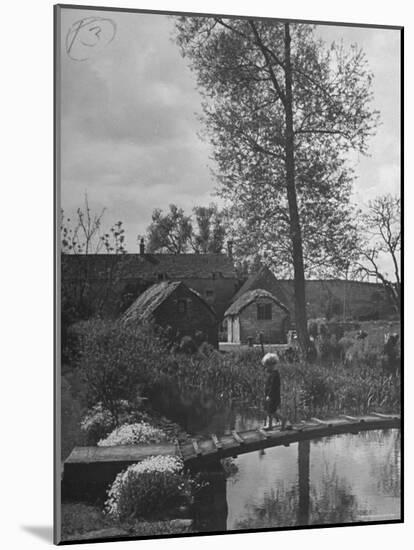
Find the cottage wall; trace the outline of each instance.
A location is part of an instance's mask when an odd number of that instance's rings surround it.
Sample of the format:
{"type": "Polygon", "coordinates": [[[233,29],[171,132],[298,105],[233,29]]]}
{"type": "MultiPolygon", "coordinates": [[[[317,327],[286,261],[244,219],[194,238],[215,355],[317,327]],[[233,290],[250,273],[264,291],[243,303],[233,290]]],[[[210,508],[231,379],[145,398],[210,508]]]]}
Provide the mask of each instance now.
{"type": "Polygon", "coordinates": [[[186,287],[180,286],[177,290],[162,303],[157,309],[155,313],[155,320],[158,325],[165,327],[170,326],[175,337],[178,332],[181,337],[185,336],[196,337],[197,332],[202,332],[205,340],[215,347],[218,347],[218,322],[211,310],[199,299],[192,294],[186,287]],[[178,306],[178,301],[185,301],[186,305],[186,312],[180,312],[178,306]]]}
{"type": "Polygon", "coordinates": [[[259,334],[263,333],[263,339],[265,343],[281,343],[285,342],[285,334],[288,320],[288,316],[285,311],[276,305],[272,300],[262,298],[251,303],[241,311],[238,317],[240,324],[240,343],[248,343],[248,338],[253,338],[254,342],[259,342],[259,334]],[[259,320],[257,317],[257,304],[266,304],[271,304],[272,315],[272,319],[266,320],[259,320]]]}
{"type": "Polygon", "coordinates": [[[183,282],[189,287],[198,292],[203,299],[212,307],[216,313],[219,320],[221,320],[233,297],[238,288],[238,284],[236,279],[222,277],[218,274],[215,278],[201,278],[183,279],[183,282]]]}
{"type": "Polygon", "coordinates": [[[240,343],[240,321],[238,316],[231,316],[227,318],[227,341],[230,342],[236,343],[240,343]]]}

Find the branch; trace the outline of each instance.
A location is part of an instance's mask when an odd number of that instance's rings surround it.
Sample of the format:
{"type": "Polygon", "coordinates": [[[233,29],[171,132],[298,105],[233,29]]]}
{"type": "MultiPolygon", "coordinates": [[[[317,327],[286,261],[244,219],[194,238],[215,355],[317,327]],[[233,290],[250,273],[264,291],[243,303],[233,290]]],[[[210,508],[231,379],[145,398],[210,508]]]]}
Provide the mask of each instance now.
{"type": "MultiPolygon", "coordinates": [[[[266,62],[272,82],[278,95],[284,106],[286,106],[286,99],[285,95],[281,89],[268,56],[268,50],[263,43],[260,37],[256,27],[253,21],[249,20],[250,26],[255,36],[257,44],[262,52],[266,62]]],[[[284,66],[279,63],[282,67],[284,66]]]]}

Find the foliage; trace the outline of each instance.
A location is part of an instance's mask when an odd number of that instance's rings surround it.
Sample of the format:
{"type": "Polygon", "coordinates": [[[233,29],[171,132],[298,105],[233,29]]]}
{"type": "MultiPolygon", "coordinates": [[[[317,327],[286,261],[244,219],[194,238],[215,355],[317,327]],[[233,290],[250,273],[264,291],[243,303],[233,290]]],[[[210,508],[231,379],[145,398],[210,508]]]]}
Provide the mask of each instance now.
{"type": "Polygon", "coordinates": [[[152,223],[148,226],[146,236],[148,252],[167,252],[176,254],[188,252],[203,253],[222,253],[226,231],[225,212],[218,209],[217,205],[212,203],[208,206],[194,206],[193,211],[193,216],[185,214],[183,209],[174,204],[169,205],[169,211],[165,215],[161,209],[154,209],[152,216],[152,223]]]}
{"type": "Polygon", "coordinates": [[[233,478],[236,476],[239,471],[239,467],[238,466],[233,458],[229,457],[221,460],[221,464],[223,468],[226,479],[233,478]]]}
{"type": "Polygon", "coordinates": [[[162,514],[188,502],[191,498],[192,484],[190,478],[183,473],[183,463],[179,458],[172,456],[153,456],[141,462],[131,466],[117,476],[108,493],[108,499],[105,504],[106,510],[109,515],[118,519],[149,517],[155,513],[162,514]]]}
{"type": "Polygon", "coordinates": [[[148,423],[144,422],[132,424],[124,424],[116,428],[105,438],[100,440],[97,444],[99,446],[134,445],[141,444],[156,444],[167,440],[167,435],[161,430],[152,426],[148,423]]]}
{"type": "Polygon", "coordinates": [[[77,534],[82,534],[91,531],[112,527],[114,526],[113,519],[103,514],[101,509],[95,506],[82,503],[62,503],[62,534],[63,538],[69,538],[70,535],[77,534]]]}
{"type": "Polygon", "coordinates": [[[122,412],[122,400],[134,402],[139,396],[141,386],[159,370],[159,363],[163,362],[168,355],[168,349],[165,343],[152,326],[124,326],[117,322],[97,320],[92,320],[77,324],[73,329],[77,337],[78,354],[77,365],[82,379],[86,386],[88,401],[91,405],[101,402],[103,407],[108,410],[115,420],[115,425],[119,425],[119,419],[122,412]]]}
{"type": "Polygon", "coordinates": [[[80,425],[82,432],[85,433],[88,444],[95,444],[109,434],[117,425],[130,424],[135,422],[148,420],[148,414],[142,411],[137,403],[131,403],[125,400],[121,400],[117,405],[118,413],[118,419],[116,420],[109,410],[105,408],[101,402],[99,402],[87,411],[83,417],[80,425]]]}
{"type": "Polygon", "coordinates": [[[179,534],[191,532],[191,527],[184,523],[176,520],[155,521],[142,521],[131,519],[121,522],[104,513],[100,507],[79,503],[62,503],[62,540],[76,540],[88,534],[88,541],[91,537],[90,533],[103,535],[98,532],[104,529],[111,529],[111,535],[106,534],[109,532],[102,533],[105,536],[110,536],[118,530],[118,536],[140,536],[149,537],[164,534],[179,534]]]}
{"type": "Polygon", "coordinates": [[[79,445],[88,444],[85,440],[84,435],[79,429],[79,425],[83,414],[83,407],[80,400],[80,396],[71,380],[62,375],[61,384],[61,429],[62,433],[61,442],[61,460],[65,460],[72,450],[74,446],[79,445]]]}
{"type": "Polygon", "coordinates": [[[197,227],[197,231],[193,231],[192,243],[192,247],[196,253],[218,253],[222,252],[227,228],[225,220],[225,215],[224,211],[220,211],[216,204],[211,204],[207,207],[203,206],[198,206],[194,207],[193,211],[197,227]]]}
{"type": "Polygon", "coordinates": [[[314,367],[310,372],[303,372],[303,381],[301,393],[301,397],[302,405],[308,409],[311,410],[327,405],[329,406],[333,401],[335,396],[333,392],[334,384],[334,380],[321,368],[314,367]]]}
{"type": "Polygon", "coordinates": [[[164,215],[161,209],[155,209],[152,214],[152,221],[147,230],[147,248],[148,252],[167,252],[177,254],[185,252],[188,246],[192,231],[191,218],[185,215],[183,209],[171,204],[167,213],[164,215]]]}
{"type": "Polygon", "coordinates": [[[201,18],[182,16],[176,18],[177,40],[183,55],[188,58],[202,94],[205,128],[214,150],[221,193],[232,204],[236,245],[241,242],[251,252],[263,251],[264,259],[278,270],[283,269],[293,272],[295,284],[295,315],[298,338],[302,353],[306,355],[309,345],[306,322],[305,274],[326,273],[334,266],[336,270],[344,271],[354,248],[355,233],[349,207],[352,177],[347,161],[349,151],[367,152],[368,138],[374,133],[379,114],[371,109],[372,77],[363,52],[355,45],[347,52],[342,44],[332,44],[329,49],[315,35],[315,27],[307,24],[212,17],[201,18]]]}
{"type": "MultiPolygon", "coordinates": [[[[231,201],[232,214],[237,224],[235,228],[236,253],[249,256],[260,250],[263,261],[270,263],[284,275],[291,273],[292,257],[290,238],[290,220],[286,187],[285,147],[286,143],[286,79],[287,67],[284,24],[275,22],[181,17],[176,20],[178,44],[197,76],[199,88],[204,98],[204,119],[207,135],[214,147],[214,157],[219,167],[218,178],[222,195],[231,201]]],[[[367,152],[368,137],[373,133],[378,121],[378,113],[372,110],[372,77],[364,53],[355,45],[347,52],[342,44],[327,46],[317,39],[314,26],[307,24],[290,24],[293,90],[296,188],[307,275],[326,272],[336,263],[342,270],[344,259],[353,248],[352,243],[355,233],[349,202],[353,174],[346,162],[349,149],[367,152]]]]}
{"type": "MultiPolygon", "coordinates": [[[[162,339],[151,335],[151,328],[143,326],[136,329],[128,339],[123,332],[118,343],[116,323],[115,328],[106,330],[102,339],[93,338],[93,345],[88,344],[81,354],[81,372],[87,371],[87,385],[88,395],[94,396],[116,391],[117,383],[106,385],[112,379],[110,374],[124,384],[116,394],[116,399],[127,399],[126,395],[134,391],[149,397],[150,403],[161,411],[175,414],[174,418],[181,422],[185,407],[192,407],[192,415],[206,416],[206,410],[219,409],[233,403],[262,409],[265,375],[261,362],[262,353],[258,349],[222,354],[213,349],[208,354],[199,351],[189,356],[166,346],[162,339]],[[112,359],[119,368],[114,374],[110,368],[112,359]]],[[[359,340],[357,330],[348,333],[330,348],[323,359],[318,359],[312,364],[300,361],[289,363],[281,360],[279,366],[282,383],[282,406],[294,421],[312,416],[345,413],[354,414],[367,412],[373,409],[395,411],[400,407],[400,381],[398,372],[390,373],[383,366],[384,330],[395,331],[394,325],[378,326],[374,323],[365,340],[359,340]]],[[[118,419],[122,416],[118,405],[118,419]]]]}

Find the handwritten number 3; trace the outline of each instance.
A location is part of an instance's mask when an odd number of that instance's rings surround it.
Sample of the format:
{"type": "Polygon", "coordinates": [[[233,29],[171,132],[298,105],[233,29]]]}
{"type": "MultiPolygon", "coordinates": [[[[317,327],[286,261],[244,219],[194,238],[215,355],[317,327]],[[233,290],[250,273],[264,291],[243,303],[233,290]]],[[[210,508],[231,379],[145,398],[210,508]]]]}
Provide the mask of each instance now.
{"type": "MultiPolygon", "coordinates": [[[[100,37],[99,35],[101,32],[103,30],[99,27],[93,27],[89,29],[89,33],[90,31],[91,33],[96,29],[95,35],[98,39],[99,41],[100,37]]],[[[80,40],[81,43],[86,46],[91,47],[95,46],[96,44],[96,42],[92,43],[88,43],[83,41],[84,40],[80,40]]]]}
{"type": "Polygon", "coordinates": [[[95,47],[99,45],[99,49],[106,46],[114,39],[116,32],[116,25],[111,19],[105,18],[86,18],[74,23],[69,30],[66,37],[66,52],[71,59],[79,61],[83,61],[89,58],[91,53],[91,48],[95,47]]]}

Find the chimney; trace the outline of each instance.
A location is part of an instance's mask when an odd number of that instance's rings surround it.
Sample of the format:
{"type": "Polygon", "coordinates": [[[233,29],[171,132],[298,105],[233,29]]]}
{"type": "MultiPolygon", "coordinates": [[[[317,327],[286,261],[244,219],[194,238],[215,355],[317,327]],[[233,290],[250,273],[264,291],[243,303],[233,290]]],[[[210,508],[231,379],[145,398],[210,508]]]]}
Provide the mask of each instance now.
{"type": "Polygon", "coordinates": [[[227,242],[227,250],[229,259],[233,261],[233,241],[231,240],[227,242]]]}
{"type": "Polygon", "coordinates": [[[140,240],[139,251],[140,251],[140,255],[144,255],[145,253],[145,244],[143,236],[140,240]]]}

